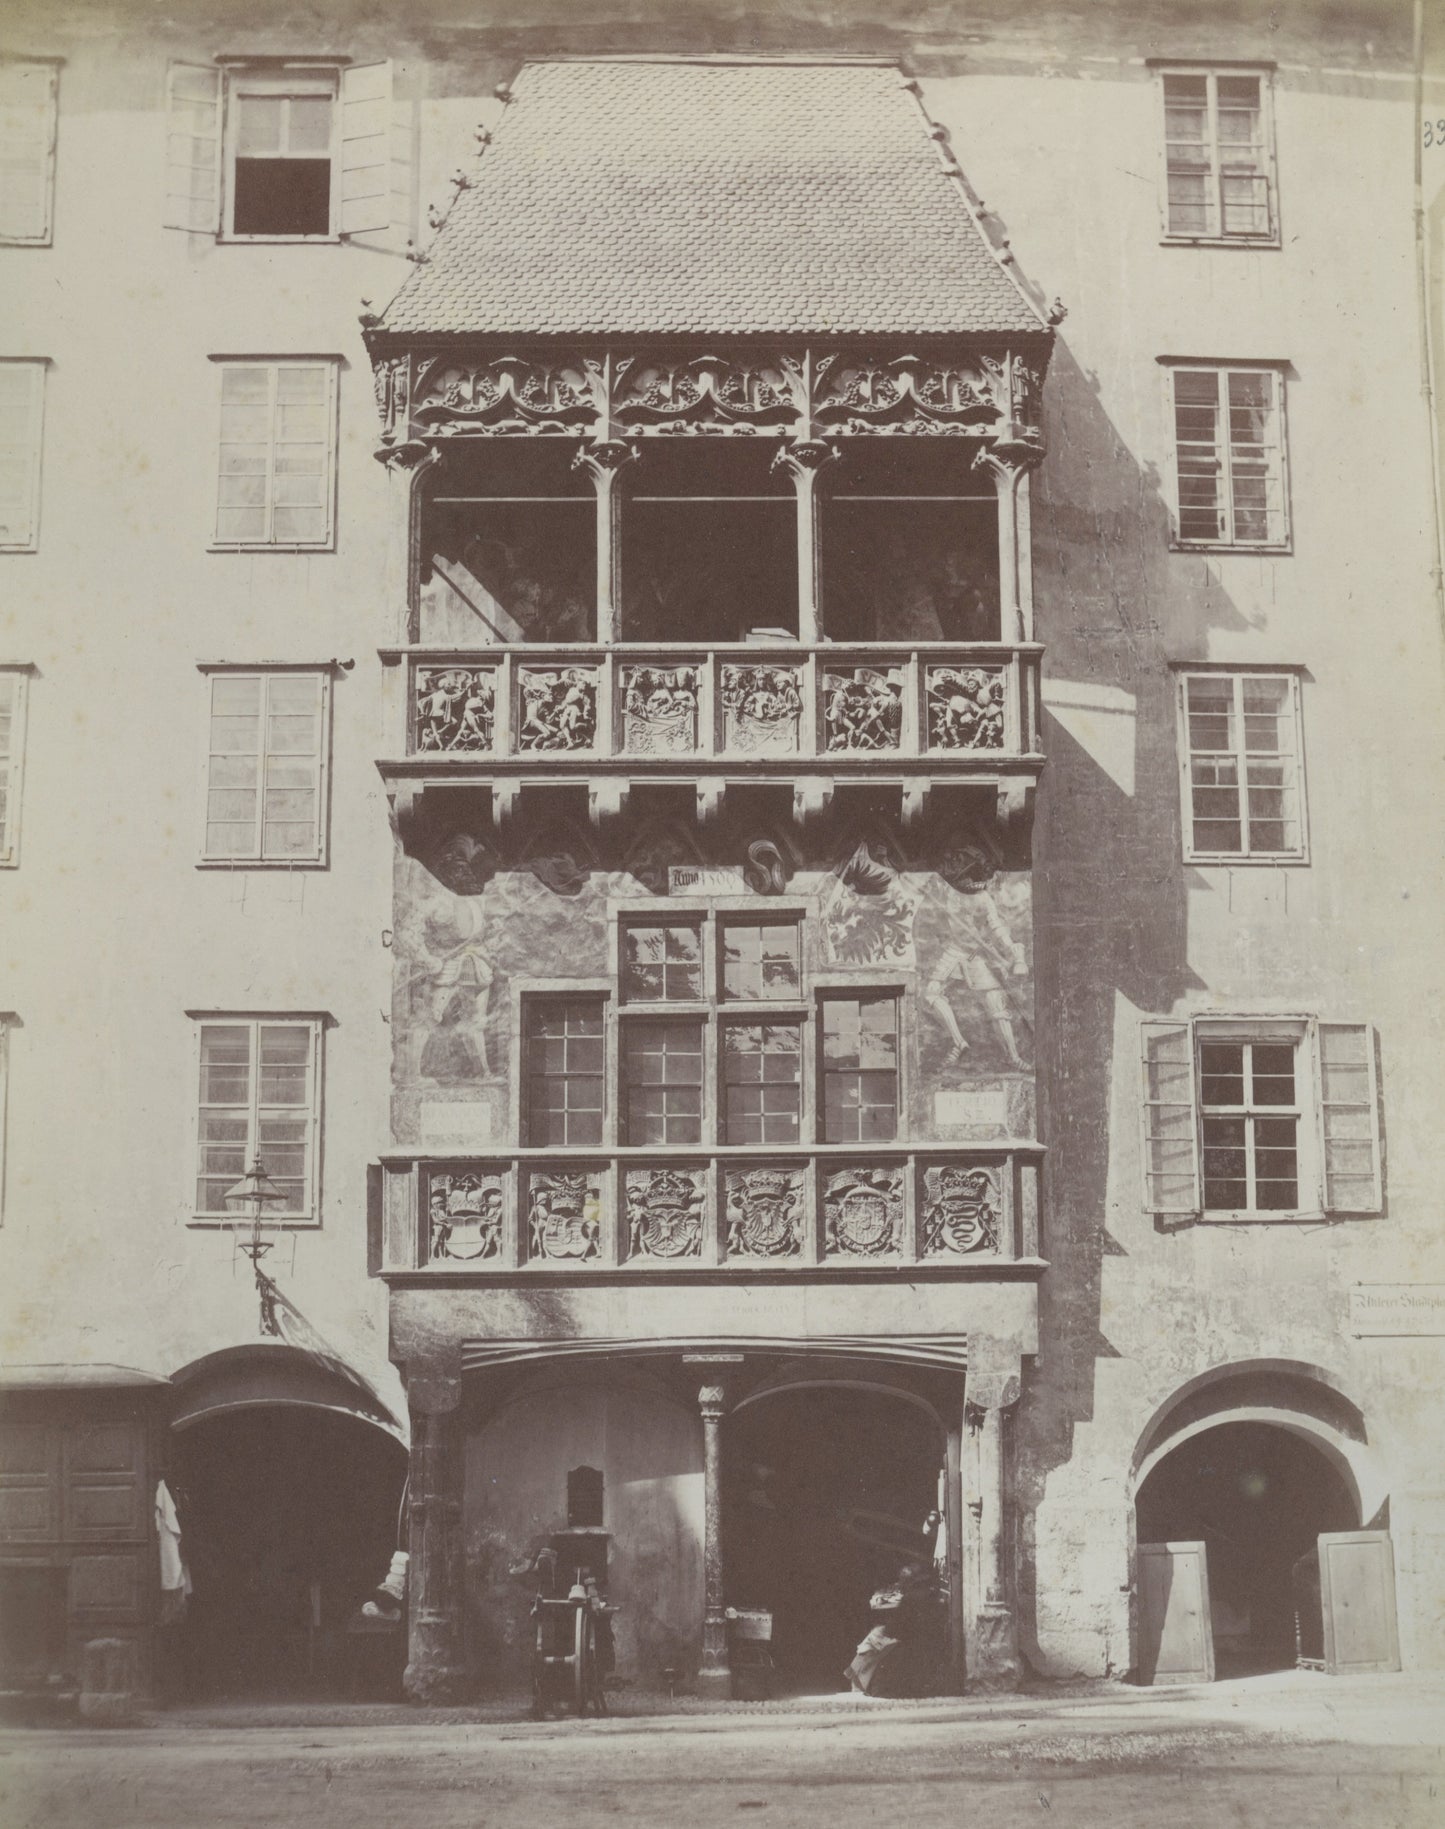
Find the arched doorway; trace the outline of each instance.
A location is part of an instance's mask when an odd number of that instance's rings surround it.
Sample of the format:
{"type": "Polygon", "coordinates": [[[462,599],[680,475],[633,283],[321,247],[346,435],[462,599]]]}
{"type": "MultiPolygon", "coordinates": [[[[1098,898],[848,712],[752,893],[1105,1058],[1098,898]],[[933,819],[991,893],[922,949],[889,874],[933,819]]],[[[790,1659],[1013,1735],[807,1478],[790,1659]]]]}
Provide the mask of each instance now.
{"type": "Polygon", "coordinates": [[[846,1687],[842,1674],[869,1624],[869,1597],[893,1580],[904,1562],[932,1557],[924,1524],[940,1505],[946,1452],[943,1426],[927,1404],[894,1391],[845,1383],[784,1387],[752,1397],[729,1416],[724,1432],[723,1525],[728,1605],[769,1610],[773,1616],[773,1654],[780,1692],[825,1693],[846,1687]]]}
{"type": "MultiPolygon", "coordinates": [[[[162,1635],[162,1691],[172,1699],[324,1693],[347,1685],[355,1666],[385,1664],[388,1646],[366,1646],[364,1658],[345,1630],[378,1585],[396,1548],[408,1459],[396,1419],[366,1383],[338,1362],[269,1341],[212,1353],[175,1373],[165,1477],[177,1506],[183,1552],[193,1586],[182,1619],[162,1635]]],[[[404,1656],[400,1629],[393,1634],[397,1682],[404,1656]]]]}
{"type": "Polygon", "coordinates": [[[1320,1533],[1357,1530],[1361,1523],[1354,1487],[1343,1467],[1305,1432],[1262,1421],[1224,1421],[1191,1432],[1154,1462],[1136,1493],[1137,1540],[1143,1554],[1145,1546],[1203,1544],[1215,1676],[1228,1677],[1288,1668],[1295,1663],[1297,1613],[1305,1655],[1318,1657],[1321,1632],[1318,1567],[1312,1563],[1320,1533]]]}

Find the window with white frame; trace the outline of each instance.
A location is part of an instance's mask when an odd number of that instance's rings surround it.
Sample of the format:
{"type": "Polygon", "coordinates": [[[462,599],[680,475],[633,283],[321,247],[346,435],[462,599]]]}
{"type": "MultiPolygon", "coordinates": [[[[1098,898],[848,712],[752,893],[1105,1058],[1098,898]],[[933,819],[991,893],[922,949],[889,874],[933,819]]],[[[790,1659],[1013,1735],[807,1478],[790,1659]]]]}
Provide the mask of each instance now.
{"type": "Polygon", "coordinates": [[[38,537],[43,410],[46,361],[0,358],[0,550],[35,551],[38,537]]]}
{"type": "Polygon", "coordinates": [[[276,548],[328,549],[332,546],[336,431],[337,360],[253,360],[220,361],[220,425],[214,547],[225,549],[276,548]]]}
{"type": "Polygon", "coordinates": [[[25,715],[29,668],[0,666],[0,867],[15,867],[19,861],[20,802],[25,740],[25,715]]]}
{"type": "Polygon", "coordinates": [[[668,909],[664,913],[625,915],[617,925],[618,995],[529,992],[523,1011],[523,1142],[534,1146],[619,1145],[633,1147],[873,1142],[897,1139],[900,1122],[898,987],[843,988],[806,981],[802,911],[755,914],[668,909]]]}
{"type": "Polygon", "coordinates": [[[352,65],[337,61],[268,59],[170,65],[167,90],[166,226],[238,240],[307,242],[394,231],[399,242],[415,233],[413,110],[393,102],[391,64],[352,65]]]}
{"type": "Polygon", "coordinates": [[[1282,373],[1277,365],[1200,365],[1166,363],[1174,438],[1176,533],[1180,546],[1283,550],[1288,545],[1289,533],[1282,373]]]}
{"type": "Polygon", "coordinates": [[[196,1220],[219,1222],[244,1216],[227,1207],[225,1197],[258,1157],[280,1198],[262,1217],[288,1222],[313,1222],[319,1218],[318,1173],[322,1021],[319,1017],[219,1014],[198,1020],[199,1103],[193,1209],[196,1220]]]}
{"type": "Polygon", "coordinates": [[[0,57],[0,245],[49,246],[52,235],[52,208],[59,66],[56,62],[0,57]]]}
{"type": "Polygon", "coordinates": [[[1266,70],[1179,68],[1159,69],[1164,138],[1164,238],[1169,241],[1278,244],[1273,117],[1270,74],[1266,70]]]}
{"type": "Polygon", "coordinates": [[[318,864],[326,862],[330,673],[319,669],[281,668],[246,670],[226,668],[210,672],[204,862],[318,864]]]}
{"type": "Polygon", "coordinates": [[[1374,1033],[1368,1026],[1299,1019],[1200,1017],[1178,1021],[1147,1021],[1142,1025],[1144,1205],[1148,1211],[1213,1220],[1242,1221],[1377,1213],[1383,1204],[1374,1033]]]}
{"type": "Polygon", "coordinates": [[[1307,856],[1303,757],[1298,677],[1294,673],[1189,671],[1178,676],[1184,853],[1189,861],[1262,862],[1304,861],[1307,856]]]}

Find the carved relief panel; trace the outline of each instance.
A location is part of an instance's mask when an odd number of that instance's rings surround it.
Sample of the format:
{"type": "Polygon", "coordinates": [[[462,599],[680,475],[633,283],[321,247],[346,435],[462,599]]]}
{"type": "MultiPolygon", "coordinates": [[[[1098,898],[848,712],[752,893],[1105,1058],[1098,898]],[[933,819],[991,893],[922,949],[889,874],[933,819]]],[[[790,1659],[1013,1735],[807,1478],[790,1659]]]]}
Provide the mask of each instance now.
{"type": "Polygon", "coordinates": [[[826,751],[890,751],[899,749],[902,735],[904,679],[900,668],[827,668],[822,675],[823,743],[826,751]]]}
{"type": "Polygon", "coordinates": [[[806,405],[799,362],[784,356],[734,362],[707,355],[688,360],[644,356],[623,356],[614,366],[612,418],[632,431],[683,431],[704,428],[749,430],[792,423],[804,414],[806,405]]]}
{"type": "Polygon", "coordinates": [[[698,667],[623,666],[620,671],[623,751],[634,754],[688,753],[698,747],[700,676],[698,667]]]}
{"type": "Polygon", "coordinates": [[[426,753],[489,753],[494,746],[497,670],[492,667],[418,668],[415,675],[413,712],[416,750],[426,753]]]}
{"type": "Polygon", "coordinates": [[[920,1249],[923,1257],[995,1252],[999,1249],[1000,1229],[999,1193],[994,1171],[955,1163],[926,1167],[923,1178],[920,1249]]]}
{"type": "Polygon", "coordinates": [[[929,665],[925,670],[925,689],[928,748],[938,750],[1003,749],[1005,742],[1005,672],[998,667],[954,667],[929,665]]]}
{"type": "Polygon", "coordinates": [[[527,1182],[528,1260],[591,1263],[600,1257],[603,1202],[601,1173],[594,1169],[531,1172],[527,1182]]]}
{"type": "Polygon", "coordinates": [[[429,1245],[430,1262],[496,1260],[502,1255],[509,1182],[505,1170],[480,1170],[461,1172],[433,1171],[427,1178],[429,1245]]]}
{"type": "Polygon", "coordinates": [[[629,1259],[672,1260],[701,1257],[702,1251],[707,1175],[702,1168],[629,1168],[624,1176],[629,1259]]]}
{"type": "Polygon", "coordinates": [[[824,1250],[826,1256],[878,1257],[897,1253],[901,1249],[904,1208],[904,1172],[900,1166],[874,1169],[843,1168],[828,1175],[824,1195],[824,1250]]]}
{"type": "Polygon", "coordinates": [[[746,1168],[728,1168],[725,1173],[726,1253],[728,1257],[780,1258],[801,1256],[805,1199],[805,1171],[800,1168],[758,1166],[746,1168]]]}
{"type": "Polygon", "coordinates": [[[721,669],[721,695],[723,711],[723,743],[725,750],[768,755],[795,753],[799,749],[803,699],[801,670],[794,666],[747,665],[724,663],[721,669]]]}
{"type": "Polygon", "coordinates": [[[598,718],[599,670],[591,667],[571,667],[556,669],[518,668],[516,746],[521,751],[586,751],[596,746],[598,718]]]}

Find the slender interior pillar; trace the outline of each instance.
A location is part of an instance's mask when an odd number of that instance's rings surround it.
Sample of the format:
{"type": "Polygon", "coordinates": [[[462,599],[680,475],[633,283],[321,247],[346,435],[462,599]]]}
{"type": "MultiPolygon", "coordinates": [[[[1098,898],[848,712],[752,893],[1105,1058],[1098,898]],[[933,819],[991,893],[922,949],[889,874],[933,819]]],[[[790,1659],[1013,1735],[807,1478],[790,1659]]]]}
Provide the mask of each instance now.
{"type": "Polygon", "coordinates": [[[1031,452],[1023,459],[1009,452],[984,447],[975,460],[975,466],[986,469],[993,478],[998,495],[999,586],[1000,592],[1000,637],[1007,642],[1028,642],[1033,640],[1031,568],[1027,474],[1035,455],[1031,452]]]}
{"type": "Polygon", "coordinates": [[[411,1443],[409,1484],[408,1661],[403,1677],[408,1698],[425,1704],[462,1700],[468,1683],[463,1648],[462,1460],[459,1436],[459,1384],[441,1393],[429,1388],[410,1397],[411,1443]]]}
{"type": "Polygon", "coordinates": [[[621,586],[619,567],[619,540],[620,498],[616,487],[618,473],[623,465],[638,458],[639,448],[618,439],[588,443],[579,449],[573,465],[585,468],[593,480],[597,498],[596,544],[596,641],[609,646],[620,640],[621,586]]]}
{"type": "Polygon", "coordinates": [[[785,468],[793,480],[796,494],[798,591],[798,631],[800,643],[811,644],[825,639],[819,559],[820,542],[817,509],[816,488],[818,472],[825,463],[839,456],[837,447],[820,440],[803,440],[779,447],[773,465],[785,468]]]}
{"type": "Polygon", "coordinates": [[[726,1404],[726,1388],[720,1383],[708,1383],[698,1389],[703,1432],[705,1528],[704,1547],[704,1609],[702,1653],[698,1684],[700,1694],[725,1695],[731,1690],[724,1594],[721,1471],[721,1426],[726,1404]]]}

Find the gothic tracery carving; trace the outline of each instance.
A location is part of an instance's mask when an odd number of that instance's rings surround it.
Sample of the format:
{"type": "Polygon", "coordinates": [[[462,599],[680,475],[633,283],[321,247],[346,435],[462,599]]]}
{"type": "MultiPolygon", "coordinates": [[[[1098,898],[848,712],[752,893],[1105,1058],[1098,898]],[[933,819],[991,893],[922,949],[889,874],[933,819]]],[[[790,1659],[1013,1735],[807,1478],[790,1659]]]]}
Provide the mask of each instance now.
{"type": "Polygon", "coordinates": [[[492,668],[417,668],[414,678],[414,712],[417,749],[424,752],[488,752],[494,747],[496,670],[492,668]]]}
{"type": "Polygon", "coordinates": [[[554,432],[583,430],[605,416],[605,388],[601,363],[592,357],[580,356],[550,363],[510,356],[488,361],[442,357],[423,372],[413,395],[413,421],[421,428],[440,432],[463,431],[486,433],[554,432]]]}
{"type": "Polygon", "coordinates": [[[1003,749],[1005,739],[1004,702],[1004,672],[1001,668],[930,666],[926,670],[926,702],[929,748],[954,750],[1003,749]]]}
{"type": "Polygon", "coordinates": [[[997,1251],[999,1246],[999,1217],[997,1188],[992,1174],[984,1168],[950,1164],[926,1168],[924,1175],[924,1205],[922,1231],[922,1255],[927,1256],[997,1251]]]}
{"type": "Polygon", "coordinates": [[[727,1249],[729,1256],[779,1257],[800,1255],[804,1178],[803,1170],[758,1167],[747,1169],[729,1169],[726,1173],[727,1249]]]}
{"type": "Polygon", "coordinates": [[[612,418],[634,430],[698,429],[705,426],[739,431],[790,423],[800,417],[805,407],[799,363],[785,355],[753,362],[731,361],[709,355],[683,360],[642,355],[622,357],[614,366],[612,418]]]}
{"type": "Polygon", "coordinates": [[[706,1174],[702,1169],[628,1169],[626,1177],[626,1199],[629,1235],[629,1257],[671,1259],[701,1256],[706,1174]]]}
{"type": "Polygon", "coordinates": [[[842,1169],[828,1176],[824,1197],[825,1247],[826,1254],[872,1257],[894,1253],[899,1249],[903,1208],[903,1171],[898,1169],[842,1169]]]}

